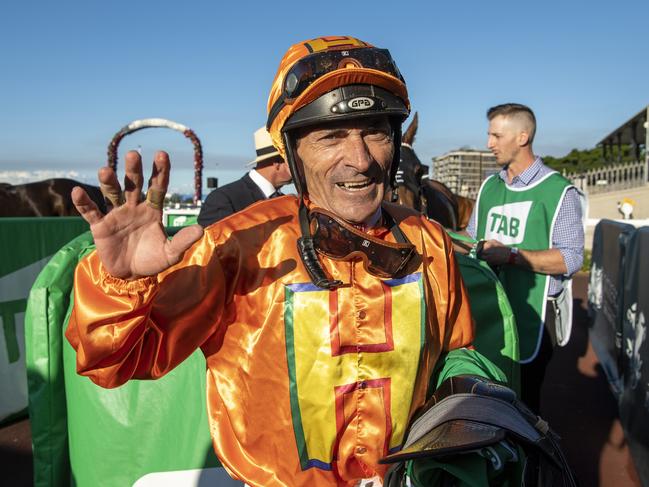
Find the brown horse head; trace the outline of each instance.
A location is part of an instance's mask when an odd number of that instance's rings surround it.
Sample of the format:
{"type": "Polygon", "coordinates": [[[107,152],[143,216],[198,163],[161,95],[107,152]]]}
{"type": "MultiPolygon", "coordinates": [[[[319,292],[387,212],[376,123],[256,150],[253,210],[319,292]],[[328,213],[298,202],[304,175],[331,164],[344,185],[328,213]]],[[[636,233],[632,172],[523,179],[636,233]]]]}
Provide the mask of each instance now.
{"type": "Polygon", "coordinates": [[[424,213],[429,218],[436,221],[445,227],[454,230],[459,230],[466,227],[473,207],[473,201],[453,194],[448,187],[438,181],[427,178],[429,167],[421,163],[412,146],[414,142],[418,126],[418,114],[415,113],[412,122],[403,134],[399,167],[397,174],[397,187],[398,203],[424,213]]]}
{"type": "Polygon", "coordinates": [[[397,203],[421,211],[423,203],[420,197],[419,187],[421,178],[427,173],[428,167],[422,164],[412,148],[412,143],[414,142],[418,126],[418,115],[416,112],[411,123],[402,136],[402,142],[400,150],[400,160],[396,180],[396,185],[397,203]]]}

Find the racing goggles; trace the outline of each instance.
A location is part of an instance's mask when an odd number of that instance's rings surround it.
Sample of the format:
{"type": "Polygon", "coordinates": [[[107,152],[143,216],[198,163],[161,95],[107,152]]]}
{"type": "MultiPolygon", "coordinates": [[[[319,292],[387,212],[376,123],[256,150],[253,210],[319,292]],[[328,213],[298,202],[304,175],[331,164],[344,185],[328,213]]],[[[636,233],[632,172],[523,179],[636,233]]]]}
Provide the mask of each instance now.
{"type": "MultiPolygon", "coordinates": [[[[416,253],[416,249],[398,229],[397,234],[404,242],[392,243],[373,237],[362,232],[351,225],[339,219],[332,213],[320,208],[316,208],[310,211],[310,230],[317,251],[332,259],[348,261],[354,258],[362,258],[365,268],[370,274],[382,278],[389,278],[398,277],[406,268],[409,261],[416,253]]],[[[392,228],[399,229],[395,223],[392,228]]],[[[389,216],[385,211],[384,215],[389,216]]]]}
{"type": "Polygon", "coordinates": [[[314,53],[304,57],[297,62],[291,68],[285,77],[283,91],[284,101],[296,98],[303,93],[310,84],[327,73],[348,67],[374,69],[391,75],[403,82],[401,74],[387,49],[371,48],[357,48],[349,50],[331,50],[314,53]]]}
{"type": "Polygon", "coordinates": [[[317,52],[304,57],[295,63],[285,76],[282,89],[282,96],[276,101],[269,114],[268,127],[285,104],[291,102],[305,92],[308,87],[319,78],[331,72],[350,67],[376,70],[392,76],[405,83],[404,79],[387,49],[383,49],[371,47],[361,48],[332,50],[317,52]]]}

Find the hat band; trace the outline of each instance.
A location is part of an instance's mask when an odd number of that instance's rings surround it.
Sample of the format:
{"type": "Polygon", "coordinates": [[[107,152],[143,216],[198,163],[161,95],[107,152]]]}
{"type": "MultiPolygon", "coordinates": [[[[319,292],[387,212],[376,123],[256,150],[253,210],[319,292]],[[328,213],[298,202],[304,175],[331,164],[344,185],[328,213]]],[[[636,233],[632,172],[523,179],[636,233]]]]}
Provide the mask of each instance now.
{"type": "Polygon", "coordinates": [[[272,145],[260,149],[256,149],[256,153],[258,157],[261,156],[275,152],[277,152],[277,149],[273,146],[272,145]]]}

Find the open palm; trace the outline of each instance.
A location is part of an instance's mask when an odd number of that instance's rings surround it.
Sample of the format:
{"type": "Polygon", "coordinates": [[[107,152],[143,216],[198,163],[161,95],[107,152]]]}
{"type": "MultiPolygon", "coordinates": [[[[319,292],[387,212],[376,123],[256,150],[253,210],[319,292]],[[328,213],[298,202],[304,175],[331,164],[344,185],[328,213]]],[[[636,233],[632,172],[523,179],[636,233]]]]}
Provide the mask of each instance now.
{"type": "MultiPolygon", "coordinates": [[[[203,230],[198,224],[183,229],[169,241],[162,224],[161,201],[168,187],[170,168],[169,154],[161,151],[156,154],[149,183],[149,193],[154,196],[145,201],[139,201],[143,183],[142,161],[138,152],[130,151],[126,156],[126,173],[124,183],[123,204],[113,197],[114,206],[108,214],[104,215],[81,187],[75,187],[72,192],[72,200],[80,214],[90,225],[99,257],[106,271],[114,277],[129,280],[155,275],[180,261],[185,251],[202,236],[203,230]]],[[[98,172],[103,194],[120,195],[121,189],[115,173],[112,169],[105,167],[98,172]]]]}

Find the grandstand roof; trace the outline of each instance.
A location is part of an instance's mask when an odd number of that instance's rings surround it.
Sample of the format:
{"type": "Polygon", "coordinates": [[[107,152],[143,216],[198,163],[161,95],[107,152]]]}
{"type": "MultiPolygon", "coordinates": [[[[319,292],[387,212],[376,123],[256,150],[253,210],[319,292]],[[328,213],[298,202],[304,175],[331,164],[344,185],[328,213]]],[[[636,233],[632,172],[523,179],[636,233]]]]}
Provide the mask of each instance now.
{"type": "Polygon", "coordinates": [[[627,121],[598,142],[598,145],[608,145],[627,144],[633,144],[635,142],[639,144],[647,145],[648,141],[647,135],[649,120],[649,105],[648,105],[627,121]]]}

